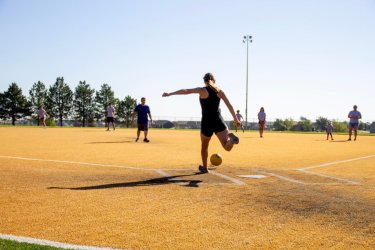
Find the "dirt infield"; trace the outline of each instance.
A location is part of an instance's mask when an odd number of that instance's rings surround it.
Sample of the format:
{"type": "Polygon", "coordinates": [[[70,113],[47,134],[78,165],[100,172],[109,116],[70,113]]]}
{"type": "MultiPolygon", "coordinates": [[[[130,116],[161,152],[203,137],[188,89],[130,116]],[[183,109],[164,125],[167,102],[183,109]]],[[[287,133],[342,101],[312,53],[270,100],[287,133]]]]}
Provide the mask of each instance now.
{"type": "Polygon", "coordinates": [[[348,142],[345,135],[334,135],[335,141],[326,141],[324,134],[266,133],[263,139],[254,132],[238,133],[241,142],[231,152],[224,152],[216,138],[212,139],[209,153],[220,153],[223,157],[223,164],[215,169],[211,174],[197,175],[196,170],[200,160],[199,131],[150,130],[150,143],[135,142],[135,129],[119,129],[114,132],[93,128],[43,128],[0,127],[0,233],[75,244],[128,249],[291,249],[299,248],[308,249],[326,248],[339,249],[375,249],[375,136],[360,136],[357,141],[348,142]],[[237,175],[265,175],[264,179],[244,179],[237,175]]]}

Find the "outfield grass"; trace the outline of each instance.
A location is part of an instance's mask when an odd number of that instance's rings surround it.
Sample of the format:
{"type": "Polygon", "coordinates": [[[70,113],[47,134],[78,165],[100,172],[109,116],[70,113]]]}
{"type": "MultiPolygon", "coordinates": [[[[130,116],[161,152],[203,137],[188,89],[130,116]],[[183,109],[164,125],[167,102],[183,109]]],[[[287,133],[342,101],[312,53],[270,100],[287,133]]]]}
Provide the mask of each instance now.
{"type": "Polygon", "coordinates": [[[59,250],[63,248],[58,248],[46,246],[32,244],[22,243],[14,241],[0,239],[0,249],[5,250],[59,250]]]}

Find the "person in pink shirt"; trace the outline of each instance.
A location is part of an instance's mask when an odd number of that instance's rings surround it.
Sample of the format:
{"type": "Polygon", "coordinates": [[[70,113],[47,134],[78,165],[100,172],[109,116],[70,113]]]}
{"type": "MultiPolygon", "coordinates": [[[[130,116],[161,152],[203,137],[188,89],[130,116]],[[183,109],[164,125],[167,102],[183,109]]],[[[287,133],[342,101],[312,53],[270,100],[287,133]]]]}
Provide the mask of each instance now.
{"type": "Polygon", "coordinates": [[[261,106],[260,111],[258,114],[258,119],[259,123],[258,121],[259,133],[261,138],[263,137],[263,133],[265,125],[266,119],[266,115],[264,111],[264,108],[262,107],[261,106]]]}

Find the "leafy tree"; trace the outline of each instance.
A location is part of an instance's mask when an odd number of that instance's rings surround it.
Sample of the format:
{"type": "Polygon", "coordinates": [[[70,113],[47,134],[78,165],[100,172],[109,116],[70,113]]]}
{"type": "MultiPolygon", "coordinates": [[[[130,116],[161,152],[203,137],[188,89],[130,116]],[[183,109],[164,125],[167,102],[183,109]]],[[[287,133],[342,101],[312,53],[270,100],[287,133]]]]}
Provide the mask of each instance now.
{"type": "Polygon", "coordinates": [[[110,101],[115,107],[117,102],[117,101],[114,96],[114,93],[111,88],[108,84],[102,84],[100,90],[96,92],[95,99],[95,118],[98,120],[103,119],[107,106],[110,101]]]}
{"type": "Polygon", "coordinates": [[[332,123],[333,127],[333,131],[336,132],[346,132],[348,127],[347,123],[345,122],[340,122],[335,120],[334,119],[332,123]]]}
{"type": "Polygon", "coordinates": [[[53,117],[59,120],[60,127],[62,124],[63,118],[67,118],[70,113],[72,108],[73,94],[68,84],[65,83],[63,77],[58,77],[54,85],[51,86],[48,91],[46,106],[47,112],[49,114],[53,117]]]}
{"type": "Polygon", "coordinates": [[[74,97],[74,102],[73,102],[75,114],[75,118],[82,122],[82,126],[85,127],[87,123],[93,121],[94,117],[94,94],[95,90],[91,88],[89,84],[86,84],[86,81],[80,81],[78,85],[75,90],[74,97]]]}
{"type": "Polygon", "coordinates": [[[300,117],[300,122],[302,131],[312,131],[312,125],[310,120],[304,117],[300,117]]]}
{"type": "MultiPolygon", "coordinates": [[[[37,82],[35,82],[29,92],[29,102],[30,100],[32,110],[34,115],[36,115],[40,106],[44,105],[45,102],[47,97],[47,91],[45,86],[43,82],[39,81],[37,82]]],[[[39,119],[37,119],[38,121],[38,126],[39,124],[39,119]]]]}
{"type": "Polygon", "coordinates": [[[15,125],[16,120],[23,117],[27,116],[31,114],[31,106],[26,97],[22,94],[22,90],[16,83],[12,83],[8,88],[8,90],[4,92],[0,96],[0,117],[4,119],[12,118],[12,125],[15,125]]]}
{"type": "Polygon", "coordinates": [[[283,131],[287,130],[287,127],[282,119],[276,119],[274,123],[273,122],[273,126],[274,130],[279,131],[283,131]]]}
{"type": "Polygon", "coordinates": [[[126,127],[128,128],[130,124],[131,120],[132,113],[137,103],[136,99],[135,99],[128,95],[129,96],[126,96],[124,100],[119,101],[118,107],[117,110],[118,110],[117,113],[118,117],[124,118],[126,123],[126,127]]]}
{"type": "Polygon", "coordinates": [[[322,116],[318,117],[318,119],[316,119],[315,124],[315,129],[318,131],[325,131],[327,123],[328,123],[328,119],[324,117],[320,117],[322,116]]]}
{"type": "Polygon", "coordinates": [[[291,130],[291,129],[293,126],[295,122],[294,121],[292,118],[288,118],[290,119],[285,119],[284,122],[285,125],[287,130],[291,130]]]}

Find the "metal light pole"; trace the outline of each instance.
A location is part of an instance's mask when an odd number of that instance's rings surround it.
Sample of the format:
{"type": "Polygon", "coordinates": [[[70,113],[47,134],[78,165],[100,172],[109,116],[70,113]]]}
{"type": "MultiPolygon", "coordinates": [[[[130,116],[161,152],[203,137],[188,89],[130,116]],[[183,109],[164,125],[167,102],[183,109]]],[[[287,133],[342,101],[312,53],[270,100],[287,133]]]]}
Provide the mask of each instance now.
{"type": "Polygon", "coordinates": [[[246,107],[245,112],[246,122],[245,127],[247,130],[248,122],[248,53],[249,41],[251,44],[252,40],[252,36],[246,35],[243,39],[243,43],[246,43],[247,47],[247,55],[246,62],[247,60],[246,69],[246,107]]]}

